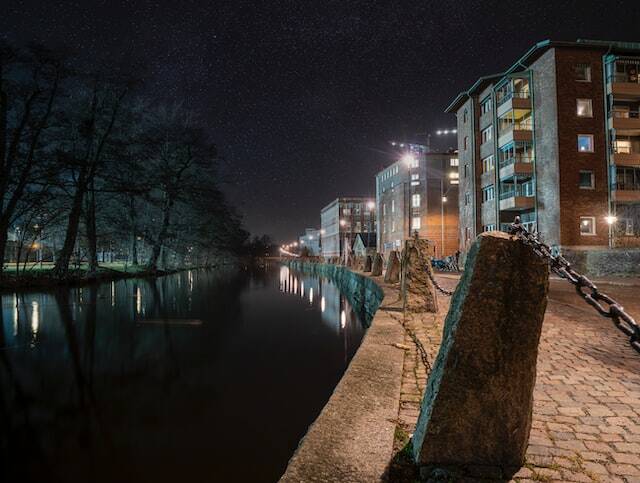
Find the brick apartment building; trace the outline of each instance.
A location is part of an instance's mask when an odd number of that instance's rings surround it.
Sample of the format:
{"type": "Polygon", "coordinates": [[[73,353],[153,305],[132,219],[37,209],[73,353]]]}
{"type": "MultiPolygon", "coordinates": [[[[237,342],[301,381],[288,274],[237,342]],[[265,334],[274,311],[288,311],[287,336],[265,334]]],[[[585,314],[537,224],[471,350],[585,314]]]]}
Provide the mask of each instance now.
{"type": "Polygon", "coordinates": [[[345,247],[351,248],[357,234],[359,233],[375,235],[375,203],[372,197],[347,197],[335,199],[321,210],[321,227],[320,231],[322,256],[326,258],[344,256],[345,247]]]}
{"type": "Polygon", "coordinates": [[[640,246],[640,43],[593,41],[560,42],[547,40],[536,44],[505,72],[480,78],[466,91],[459,94],[445,111],[456,114],[460,165],[460,246],[465,251],[479,232],[507,228],[517,214],[531,230],[537,230],[547,243],[575,250],[616,246],[640,246]]]}
{"type": "Polygon", "coordinates": [[[448,255],[453,255],[458,249],[458,158],[456,153],[432,153],[424,146],[417,144],[406,144],[399,153],[400,159],[381,171],[376,176],[377,246],[380,253],[401,249],[404,241],[418,232],[419,237],[431,240],[435,247],[434,256],[441,258],[448,255]]]}

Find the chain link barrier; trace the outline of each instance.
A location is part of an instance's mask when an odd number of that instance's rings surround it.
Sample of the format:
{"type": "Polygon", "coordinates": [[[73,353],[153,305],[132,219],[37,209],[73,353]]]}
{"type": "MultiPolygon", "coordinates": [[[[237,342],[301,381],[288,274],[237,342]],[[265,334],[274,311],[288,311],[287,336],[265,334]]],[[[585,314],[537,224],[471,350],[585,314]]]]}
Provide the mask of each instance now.
{"type": "Polygon", "coordinates": [[[551,248],[539,240],[537,235],[529,232],[520,222],[520,217],[516,217],[514,222],[510,227],[510,234],[516,236],[527,245],[533,248],[534,253],[549,263],[551,271],[574,286],[578,295],[601,315],[606,318],[610,318],[618,329],[630,338],[630,346],[640,353],[640,328],[634,318],[629,315],[619,303],[608,295],[600,291],[594,283],[585,276],[575,271],[567,260],[560,254],[554,254],[551,248]]]}
{"type": "Polygon", "coordinates": [[[433,274],[433,272],[432,268],[431,268],[427,270],[428,275],[435,288],[442,294],[446,296],[452,296],[454,292],[455,291],[450,291],[443,288],[436,280],[433,274]]]}

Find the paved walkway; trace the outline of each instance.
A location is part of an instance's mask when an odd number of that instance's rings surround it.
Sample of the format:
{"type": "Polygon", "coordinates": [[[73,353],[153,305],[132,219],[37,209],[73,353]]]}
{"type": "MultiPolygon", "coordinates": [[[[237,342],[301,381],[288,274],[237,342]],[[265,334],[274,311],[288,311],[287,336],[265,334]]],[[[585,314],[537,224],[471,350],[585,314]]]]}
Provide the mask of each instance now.
{"type": "MultiPolygon", "coordinates": [[[[562,282],[552,282],[549,304],[543,326],[534,399],[533,425],[525,465],[514,477],[515,481],[640,482],[640,355],[629,347],[627,339],[607,320],[597,315],[576,296],[574,304],[562,282]]],[[[398,425],[406,433],[413,434],[426,381],[426,371],[410,338],[407,334],[403,375],[398,425]]],[[[443,315],[448,309],[448,301],[440,297],[441,313],[405,319],[404,323],[424,345],[432,362],[438,352],[442,334],[443,315]]],[[[439,277],[440,284],[451,289],[458,282],[454,276],[439,277]]],[[[636,310],[640,293],[632,298],[629,291],[622,302],[636,310]]],[[[607,293],[616,297],[616,289],[607,287],[607,293]]]]}

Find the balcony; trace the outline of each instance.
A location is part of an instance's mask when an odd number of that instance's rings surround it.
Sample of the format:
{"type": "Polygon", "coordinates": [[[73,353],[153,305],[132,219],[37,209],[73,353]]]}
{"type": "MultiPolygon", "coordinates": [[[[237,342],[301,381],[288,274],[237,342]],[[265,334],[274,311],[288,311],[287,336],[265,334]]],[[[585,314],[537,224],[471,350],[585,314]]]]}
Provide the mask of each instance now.
{"type": "Polygon", "coordinates": [[[535,201],[534,196],[535,190],[533,181],[527,181],[521,184],[515,183],[501,183],[500,202],[500,210],[508,211],[517,210],[524,210],[533,209],[535,201]]]}
{"type": "Polygon", "coordinates": [[[615,97],[632,98],[640,98],[640,76],[629,73],[615,73],[609,77],[610,91],[615,97]]]}
{"type": "Polygon", "coordinates": [[[613,156],[613,161],[616,165],[621,166],[627,166],[640,167],[640,152],[634,152],[624,150],[626,151],[614,151],[613,156]]]}
{"type": "Polygon", "coordinates": [[[509,111],[516,109],[521,109],[530,110],[531,106],[530,91],[516,91],[514,92],[507,92],[497,99],[497,116],[500,117],[509,111]]]}
{"type": "Polygon", "coordinates": [[[613,109],[609,114],[610,118],[612,118],[612,126],[617,132],[628,131],[630,135],[634,135],[635,133],[640,132],[640,111],[636,110],[616,110],[615,105],[613,109]]]}
{"type": "Polygon", "coordinates": [[[640,185],[635,189],[617,189],[612,192],[612,198],[614,202],[621,203],[640,203],[640,185]]]}
{"type": "Polygon", "coordinates": [[[531,177],[533,174],[533,157],[515,156],[500,161],[499,165],[500,167],[499,175],[500,179],[510,178],[516,175],[523,177],[531,177]]]}
{"type": "Polygon", "coordinates": [[[512,142],[532,142],[532,135],[533,123],[531,119],[526,119],[526,120],[511,122],[504,122],[500,127],[498,142],[498,147],[503,146],[512,142]]]}

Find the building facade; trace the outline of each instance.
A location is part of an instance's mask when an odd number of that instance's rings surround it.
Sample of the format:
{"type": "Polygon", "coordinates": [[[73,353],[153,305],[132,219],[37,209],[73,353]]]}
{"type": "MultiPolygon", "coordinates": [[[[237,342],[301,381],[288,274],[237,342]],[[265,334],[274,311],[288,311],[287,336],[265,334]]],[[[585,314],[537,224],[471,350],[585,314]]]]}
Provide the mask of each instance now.
{"type": "Polygon", "coordinates": [[[415,144],[405,144],[398,161],[376,174],[376,208],[378,220],[377,237],[377,246],[380,253],[401,249],[403,242],[417,232],[419,237],[431,240],[435,247],[435,256],[441,258],[455,253],[458,249],[458,204],[459,162],[457,153],[430,153],[424,146],[415,144]]]}
{"type": "Polygon", "coordinates": [[[537,44],[504,73],[480,78],[470,89],[459,94],[446,111],[456,114],[460,165],[460,243],[463,252],[481,231],[506,230],[517,215],[530,230],[536,230],[547,244],[574,249],[640,245],[640,84],[638,78],[640,67],[640,44],[580,40],[575,42],[542,41],[537,44]]]}
{"type": "Polygon", "coordinates": [[[335,257],[343,257],[346,249],[350,250],[354,241],[356,233],[375,233],[376,223],[375,203],[372,197],[349,197],[335,199],[321,210],[321,247],[322,256],[326,258],[335,257]]]}
{"type": "Polygon", "coordinates": [[[320,230],[313,228],[305,228],[305,234],[301,235],[300,236],[298,241],[300,250],[306,248],[309,256],[320,256],[321,243],[320,236],[320,230]]]}

